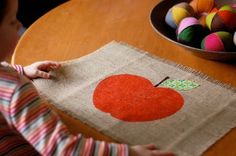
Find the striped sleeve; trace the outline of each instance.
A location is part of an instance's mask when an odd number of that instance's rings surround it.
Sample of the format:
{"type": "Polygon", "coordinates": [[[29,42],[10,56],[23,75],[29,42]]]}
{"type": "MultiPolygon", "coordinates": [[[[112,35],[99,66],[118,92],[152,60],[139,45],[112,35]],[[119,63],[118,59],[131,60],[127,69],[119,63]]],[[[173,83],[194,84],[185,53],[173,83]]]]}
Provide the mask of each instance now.
{"type": "Polygon", "coordinates": [[[21,85],[17,87],[12,96],[12,99],[9,107],[9,117],[12,125],[16,128],[18,132],[22,134],[27,141],[41,154],[46,156],[51,155],[68,155],[99,156],[128,156],[128,146],[124,144],[109,143],[101,141],[96,141],[91,138],[84,138],[81,134],[75,135],[71,135],[65,125],[61,121],[57,115],[48,108],[44,100],[42,100],[31,82],[26,82],[21,85]]]}
{"type": "Polygon", "coordinates": [[[35,151],[35,149],[20,135],[13,129],[9,127],[1,112],[0,113],[0,155],[3,156],[20,156],[18,155],[27,156],[39,156],[39,153],[35,151]]]}
{"type": "Polygon", "coordinates": [[[20,75],[24,75],[24,71],[23,66],[14,64],[12,66],[20,75]]]}
{"type": "Polygon", "coordinates": [[[9,67],[14,69],[19,73],[17,74],[24,75],[24,70],[23,66],[19,65],[13,64],[12,65],[8,63],[5,61],[1,62],[0,64],[5,67],[9,67]]]}

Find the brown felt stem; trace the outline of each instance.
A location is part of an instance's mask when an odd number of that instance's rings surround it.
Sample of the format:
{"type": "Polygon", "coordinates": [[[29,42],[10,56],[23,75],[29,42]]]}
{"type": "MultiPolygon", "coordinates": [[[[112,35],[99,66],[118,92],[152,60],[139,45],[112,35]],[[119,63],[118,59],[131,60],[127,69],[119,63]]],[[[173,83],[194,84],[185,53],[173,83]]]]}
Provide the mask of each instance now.
{"type": "Polygon", "coordinates": [[[157,84],[153,87],[155,87],[159,86],[159,85],[171,77],[168,76],[166,77],[157,84]]]}

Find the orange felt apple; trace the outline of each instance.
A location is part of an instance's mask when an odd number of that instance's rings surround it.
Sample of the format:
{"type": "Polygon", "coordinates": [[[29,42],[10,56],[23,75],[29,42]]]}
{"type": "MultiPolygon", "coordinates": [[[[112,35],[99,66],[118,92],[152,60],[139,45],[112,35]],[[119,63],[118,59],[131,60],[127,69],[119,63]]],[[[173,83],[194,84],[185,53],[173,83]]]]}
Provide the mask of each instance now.
{"type": "Polygon", "coordinates": [[[104,112],[109,113],[114,117],[121,120],[133,122],[138,121],[150,121],[159,119],[167,117],[177,112],[182,107],[184,103],[184,99],[179,93],[174,90],[168,88],[154,87],[152,83],[148,80],[146,78],[135,75],[125,74],[115,75],[106,78],[99,83],[95,89],[93,96],[93,102],[96,108],[97,108],[104,112]]]}

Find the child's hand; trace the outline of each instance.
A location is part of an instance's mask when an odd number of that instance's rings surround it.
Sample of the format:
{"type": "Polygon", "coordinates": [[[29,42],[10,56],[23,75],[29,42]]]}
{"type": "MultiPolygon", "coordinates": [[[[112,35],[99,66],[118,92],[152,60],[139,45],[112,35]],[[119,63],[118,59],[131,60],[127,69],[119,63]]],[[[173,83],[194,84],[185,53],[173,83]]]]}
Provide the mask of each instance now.
{"type": "Polygon", "coordinates": [[[30,65],[24,67],[24,72],[25,76],[26,76],[30,79],[36,78],[38,77],[48,79],[50,78],[50,74],[48,72],[52,69],[56,69],[62,66],[61,65],[61,64],[57,62],[53,61],[42,61],[40,62],[36,62],[30,65]]]}
{"type": "Polygon", "coordinates": [[[174,156],[174,154],[173,153],[164,151],[158,150],[154,144],[149,144],[147,145],[141,145],[131,146],[130,149],[130,156],[174,156]]]}

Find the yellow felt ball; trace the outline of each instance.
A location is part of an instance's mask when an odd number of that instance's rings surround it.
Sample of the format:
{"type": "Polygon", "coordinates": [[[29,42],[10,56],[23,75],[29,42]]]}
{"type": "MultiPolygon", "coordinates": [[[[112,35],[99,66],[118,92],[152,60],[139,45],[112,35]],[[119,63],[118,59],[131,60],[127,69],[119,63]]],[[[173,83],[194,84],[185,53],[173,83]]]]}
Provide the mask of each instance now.
{"type": "Polygon", "coordinates": [[[183,18],[193,16],[194,12],[192,8],[188,3],[184,2],[180,3],[179,3],[170,8],[167,13],[165,17],[165,22],[171,27],[175,29],[176,29],[183,18]]]}

